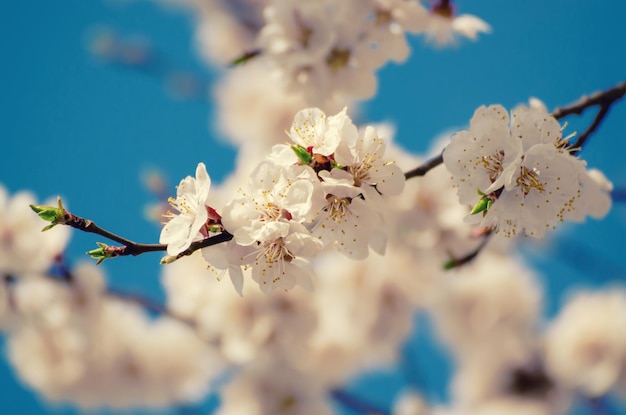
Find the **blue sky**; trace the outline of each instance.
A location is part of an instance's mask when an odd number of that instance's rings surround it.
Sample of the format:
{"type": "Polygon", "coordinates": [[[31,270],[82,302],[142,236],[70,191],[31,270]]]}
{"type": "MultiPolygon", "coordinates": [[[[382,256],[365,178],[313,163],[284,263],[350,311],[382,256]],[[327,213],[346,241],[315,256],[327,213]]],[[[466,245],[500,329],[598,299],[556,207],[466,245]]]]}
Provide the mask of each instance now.
{"type": "MultiPolygon", "coordinates": [[[[180,178],[193,173],[198,162],[204,160],[213,179],[220,181],[233,166],[235,150],[222,142],[211,127],[214,111],[210,99],[182,100],[173,98],[158,79],[133,70],[99,64],[85,49],[85,36],[93,26],[108,25],[123,34],[146,36],[167,60],[210,81],[215,76],[199,58],[193,46],[193,20],[187,15],[147,1],[115,2],[72,0],[57,2],[42,0],[27,2],[0,2],[0,43],[3,59],[0,69],[0,136],[5,145],[0,154],[0,181],[12,192],[28,188],[41,199],[60,194],[73,212],[90,218],[107,228],[140,242],[157,241],[159,229],[144,219],[141,212],[150,199],[139,178],[142,171],[156,166],[169,177],[172,187],[180,178]]],[[[390,121],[397,125],[397,141],[413,152],[427,151],[431,139],[446,129],[464,126],[479,105],[497,103],[511,107],[535,95],[552,108],[575,101],[583,94],[606,88],[626,79],[626,28],[623,23],[626,7],[624,0],[589,1],[529,0],[521,2],[459,1],[458,11],[476,14],[492,24],[494,33],[446,50],[432,50],[418,38],[412,39],[413,53],[406,65],[389,65],[380,72],[379,94],[365,104],[360,122],[390,121]]],[[[601,285],[626,278],[625,265],[620,261],[626,228],[626,210],[619,204],[604,221],[569,226],[553,238],[549,256],[527,243],[523,247],[545,280],[549,314],[558,306],[562,292],[574,285],[601,285]]],[[[617,105],[582,153],[591,166],[601,168],[616,186],[626,187],[626,144],[623,121],[626,117],[626,101],[617,105]]],[[[158,254],[108,261],[105,266],[112,285],[160,299],[158,254]]],[[[74,413],[66,408],[51,408],[21,386],[2,359],[0,366],[0,387],[15,413],[74,413]]],[[[75,233],[68,253],[71,261],[77,260],[100,239],[75,233]]],[[[426,372],[443,397],[444,376],[440,373],[443,360],[436,356],[426,372]]],[[[566,131],[582,130],[589,118],[573,119],[566,131]]],[[[397,371],[389,374],[387,385],[402,384],[397,371]]],[[[410,342],[429,348],[423,332],[410,342]]]]}

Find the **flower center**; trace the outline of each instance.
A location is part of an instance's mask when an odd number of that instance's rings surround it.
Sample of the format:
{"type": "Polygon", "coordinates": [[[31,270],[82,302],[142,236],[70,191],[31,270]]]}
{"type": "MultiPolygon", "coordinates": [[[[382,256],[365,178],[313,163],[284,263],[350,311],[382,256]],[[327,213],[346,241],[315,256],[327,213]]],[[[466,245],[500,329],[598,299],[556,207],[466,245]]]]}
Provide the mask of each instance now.
{"type": "Polygon", "coordinates": [[[484,169],[488,172],[489,178],[492,183],[495,182],[498,177],[502,171],[502,162],[504,158],[504,151],[499,151],[495,153],[487,156],[483,156],[482,158],[478,160],[478,163],[483,165],[484,169]]]}
{"type": "Polygon", "coordinates": [[[283,245],[281,238],[268,244],[263,253],[264,256],[267,263],[270,264],[278,262],[282,260],[289,262],[296,257],[283,245]]]}
{"type": "Polygon", "coordinates": [[[368,183],[371,181],[369,172],[372,166],[365,162],[364,162],[352,167],[351,165],[350,169],[354,178],[354,186],[360,187],[363,182],[368,183]]]}
{"type": "Polygon", "coordinates": [[[329,195],[330,202],[327,207],[328,212],[330,218],[336,222],[340,223],[343,218],[347,215],[349,211],[348,207],[351,202],[351,198],[339,198],[333,195],[329,195]]]}
{"type": "Polygon", "coordinates": [[[520,166],[520,176],[517,178],[516,183],[523,191],[525,196],[533,189],[537,190],[540,194],[545,190],[545,184],[540,181],[539,176],[539,172],[535,169],[530,170],[523,166],[520,166]]]}
{"type": "Polygon", "coordinates": [[[281,209],[275,204],[271,202],[267,202],[263,207],[262,213],[259,219],[263,222],[268,222],[275,221],[280,218],[281,209]]]}
{"type": "Polygon", "coordinates": [[[193,212],[191,205],[190,205],[185,197],[180,197],[176,199],[169,197],[168,202],[172,207],[178,211],[183,214],[188,214],[193,212]]]}
{"type": "Polygon", "coordinates": [[[290,212],[280,207],[272,202],[268,202],[262,206],[262,212],[259,219],[262,222],[272,222],[276,221],[280,219],[284,219],[291,220],[292,216],[290,212]]]}

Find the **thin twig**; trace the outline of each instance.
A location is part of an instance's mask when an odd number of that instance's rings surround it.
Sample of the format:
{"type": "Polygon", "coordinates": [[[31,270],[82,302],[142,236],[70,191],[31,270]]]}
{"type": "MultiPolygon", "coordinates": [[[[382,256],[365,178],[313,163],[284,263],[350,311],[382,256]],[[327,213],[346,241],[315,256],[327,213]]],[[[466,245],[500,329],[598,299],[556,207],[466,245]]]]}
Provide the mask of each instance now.
{"type": "Polygon", "coordinates": [[[622,98],[626,93],[626,82],[621,82],[621,83],[610,89],[598,92],[588,96],[584,96],[574,103],[567,106],[555,109],[551,116],[555,117],[558,120],[570,115],[580,115],[588,108],[595,106],[605,107],[606,106],[610,106],[616,101],[622,98]]]}
{"type": "Polygon", "coordinates": [[[580,135],[576,141],[572,146],[572,149],[574,149],[574,152],[578,152],[583,146],[589,137],[599,126],[607,114],[610,108],[610,105],[600,107],[591,125],[580,135]]]}
{"type": "MultiPolygon", "coordinates": [[[[64,224],[85,232],[99,235],[123,245],[122,247],[111,247],[115,252],[115,256],[135,256],[150,252],[167,251],[167,244],[147,244],[137,243],[126,238],[120,236],[100,227],[90,220],[82,218],[65,210],[65,219],[64,224]]],[[[177,255],[177,258],[189,255],[199,249],[228,241],[232,239],[233,235],[225,231],[212,237],[193,242],[189,248],[177,255]]]]}
{"type": "Polygon", "coordinates": [[[556,109],[552,114],[557,120],[570,115],[580,115],[588,109],[594,106],[599,106],[599,109],[591,125],[583,132],[572,146],[570,151],[574,154],[579,152],[592,134],[596,131],[615,102],[623,98],[626,93],[626,81],[621,83],[609,89],[595,93],[590,96],[584,96],[574,103],[570,105],[556,109]]]}
{"type": "Polygon", "coordinates": [[[444,269],[448,270],[456,268],[466,264],[474,260],[486,246],[494,232],[493,230],[488,230],[484,235],[482,240],[478,246],[474,250],[463,256],[458,258],[453,257],[444,265],[444,269]]]}
{"type": "Polygon", "coordinates": [[[428,160],[421,165],[416,168],[405,173],[405,181],[414,177],[424,176],[427,172],[434,168],[443,163],[443,152],[437,156],[433,158],[428,160]]]}
{"type": "Polygon", "coordinates": [[[367,403],[362,400],[343,390],[339,389],[335,389],[330,392],[330,394],[336,401],[340,403],[346,407],[365,414],[370,415],[390,415],[390,411],[378,408],[369,403],[367,403]]]}

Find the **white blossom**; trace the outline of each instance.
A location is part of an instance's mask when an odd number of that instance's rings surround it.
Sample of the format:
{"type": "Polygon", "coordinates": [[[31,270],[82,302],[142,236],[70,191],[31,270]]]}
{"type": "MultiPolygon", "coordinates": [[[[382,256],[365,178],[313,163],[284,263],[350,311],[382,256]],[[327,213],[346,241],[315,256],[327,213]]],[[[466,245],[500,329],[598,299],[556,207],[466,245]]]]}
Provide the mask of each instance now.
{"type": "Polygon", "coordinates": [[[237,243],[245,246],[260,242],[287,236],[291,223],[301,223],[311,221],[316,207],[320,204],[323,197],[320,185],[312,169],[308,167],[296,166],[289,168],[283,168],[268,161],[264,161],[251,173],[248,188],[243,197],[235,199],[226,206],[223,213],[223,223],[226,229],[233,234],[237,243]]]}
{"type": "Polygon", "coordinates": [[[234,235],[234,242],[248,249],[237,249],[240,254],[239,258],[229,255],[235,264],[217,266],[222,269],[228,268],[233,282],[240,292],[241,276],[232,270],[231,265],[251,266],[253,279],[258,283],[263,291],[267,292],[276,286],[288,290],[297,284],[308,288],[312,287],[311,277],[313,273],[309,263],[298,256],[314,257],[321,247],[321,242],[314,238],[303,224],[312,220],[317,209],[323,202],[323,195],[319,181],[311,168],[307,166],[282,167],[265,160],[251,174],[247,193],[242,197],[234,200],[225,207],[223,221],[225,228],[234,235]]]}
{"type": "Polygon", "coordinates": [[[299,111],[295,116],[290,130],[289,135],[293,142],[307,149],[311,148],[311,153],[326,156],[333,154],[342,140],[353,140],[357,135],[357,130],[355,126],[347,115],[347,107],[335,115],[327,117],[324,112],[317,108],[310,108],[299,111]]]}
{"type": "Polygon", "coordinates": [[[626,353],[626,294],[621,290],[598,292],[582,292],[573,297],[565,306],[550,326],[546,334],[546,361],[549,371],[558,381],[587,395],[596,397],[607,393],[618,381],[625,365],[626,353]]]}
{"type": "Polygon", "coordinates": [[[468,220],[511,236],[523,234],[536,237],[543,237],[547,229],[555,228],[557,223],[569,219],[581,221],[586,215],[598,217],[606,213],[611,205],[607,190],[611,187],[606,179],[594,174],[598,181],[592,180],[585,169],[586,163],[570,154],[568,137],[562,139],[561,128],[556,120],[540,107],[519,107],[512,111],[510,122],[505,110],[501,106],[479,107],[470,123],[470,128],[454,135],[443,153],[444,163],[452,175],[453,184],[457,187],[460,202],[474,208],[475,215],[468,220]]]}
{"type": "Polygon", "coordinates": [[[405,179],[402,171],[395,163],[383,161],[386,145],[386,141],[379,136],[375,128],[368,125],[363,132],[357,137],[345,135],[335,155],[336,162],[352,174],[355,186],[361,187],[367,200],[377,198],[381,195],[386,196],[392,196],[400,194],[404,187],[405,179]]]}
{"type": "Polygon", "coordinates": [[[534,145],[524,156],[524,160],[519,166],[510,189],[503,191],[491,209],[484,215],[481,224],[487,227],[494,227],[508,236],[520,235],[524,231],[526,235],[537,237],[543,237],[547,229],[555,228],[556,224],[563,221],[565,212],[576,208],[572,202],[581,190],[578,176],[584,172],[584,164],[570,155],[564,155],[560,153],[550,144],[534,145]]]}
{"type": "Polygon", "coordinates": [[[177,199],[170,198],[169,203],[178,213],[169,212],[167,216],[169,220],[164,226],[160,235],[160,243],[167,244],[167,254],[174,257],[188,248],[193,241],[201,239],[206,236],[201,233],[204,229],[209,217],[207,202],[211,181],[204,164],[199,162],[196,171],[196,178],[188,176],[180,182],[177,188],[177,199]]]}
{"type": "Polygon", "coordinates": [[[311,290],[313,286],[312,280],[314,273],[310,263],[302,256],[314,256],[321,248],[321,242],[310,234],[308,230],[301,224],[291,223],[289,233],[286,237],[281,237],[277,239],[264,241],[247,255],[251,260],[242,257],[242,261],[252,267],[252,277],[259,285],[263,292],[269,292],[275,287],[289,290],[298,285],[311,290]]]}
{"type": "Polygon", "coordinates": [[[325,204],[318,212],[318,219],[312,231],[313,235],[323,242],[325,246],[332,245],[341,252],[354,259],[362,259],[368,256],[369,251],[368,246],[380,224],[380,218],[372,207],[360,197],[362,190],[354,185],[353,175],[343,170],[333,168],[330,172],[324,171],[319,174],[324,179],[323,186],[327,195],[325,204]]]}

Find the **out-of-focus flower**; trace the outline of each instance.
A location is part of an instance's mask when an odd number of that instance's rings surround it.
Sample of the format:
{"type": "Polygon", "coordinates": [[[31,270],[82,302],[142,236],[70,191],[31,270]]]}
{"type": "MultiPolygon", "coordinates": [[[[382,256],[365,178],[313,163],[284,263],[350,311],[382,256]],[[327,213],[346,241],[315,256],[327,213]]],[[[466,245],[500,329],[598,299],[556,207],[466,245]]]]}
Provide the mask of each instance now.
{"type": "Polygon", "coordinates": [[[613,388],[622,374],[626,357],[626,294],[622,291],[580,293],[569,301],[549,328],[546,334],[546,361],[549,371],[558,381],[567,386],[578,390],[587,395],[595,397],[605,394],[613,388]]]}
{"type": "Polygon", "coordinates": [[[421,396],[414,391],[408,390],[401,393],[396,399],[393,405],[392,415],[429,415],[430,410],[421,396]]]}
{"type": "Polygon", "coordinates": [[[72,269],[73,281],[70,285],[44,278],[25,278],[15,282],[14,293],[15,311],[21,315],[21,325],[11,331],[7,339],[9,356],[20,378],[51,401],[60,402],[70,401],[84,408],[127,408],[146,407],[157,408],[177,403],[197,401],[205,396],[212,380],[223,369],[220,361],[211,348],[183,323],[166,318],[154,319],[146,316],[138,306],[104,296],[104,282],[100,270],[89,264],[72,269]]]}
{"type": "MultiPolygon", "coordinates": [[[[42,234],[42,221],[28,206],[36,204],[34,196],[27,192],[20,192],[10,197],[6,188],[0,185],[0,275],[40,274],[46,272],[64,250],[70,235],[69,227],[57,226],[42,234]]],[[[56,202],[48,201],[44,205],[56,205],[56,202]]]]}
{"type": "Polygon", "coordinates": [[[459,35],[474,40],[477,38],[479,33],[489,33],[491,30],[490,26],[484,21],[476,16],[467,14],[456,16],[453,7],[449,5],[443,6],[437,4],[432,7],[429,17],[426,21],[424,30],[427,40],[439,46],[453,43],[459,35]]]}
{"type": "Polygon", "coordinates": [[[327,398],[327,391],[314,377],[304,376],[288,366],[279,363],[271,364],[265,364],[261,363],[251,364],[226,386],[221,395],[222,406],[218,410],[217,415],[230,415],[241,414],[258,415],[273,414],[296,415],[328,415],[332,414],[327,398]]]}
{"type": "Polygon", "coordinates": [[[472,359],[476,351],[488,349],[490,344],[499,344],[494,354],[502,355],[511,360],[523,360],[527,353],[528,347],[533,343],[535,326],[540,313],[541,299],[541,292],[531,273],[518,262],[507,256],[486,251],[473,263],[446,273],[435,292],[432,311],[440,333],[459,359],[463,360],[472,359]]]}

